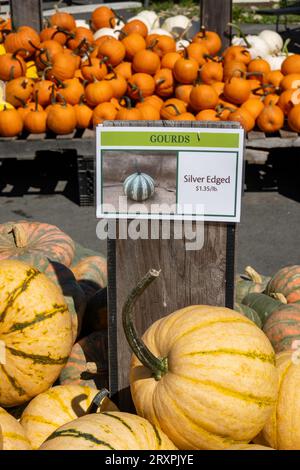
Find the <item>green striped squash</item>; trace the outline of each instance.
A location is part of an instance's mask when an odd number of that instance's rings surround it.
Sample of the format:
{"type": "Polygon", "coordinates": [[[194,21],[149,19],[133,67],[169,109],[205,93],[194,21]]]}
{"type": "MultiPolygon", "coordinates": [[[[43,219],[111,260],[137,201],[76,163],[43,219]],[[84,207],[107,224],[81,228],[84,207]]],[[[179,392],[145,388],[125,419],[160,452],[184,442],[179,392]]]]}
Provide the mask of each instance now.
{"type": "Polygon", "coordinates": [[[250,307],[249,307],[246,305],[235,303],[234,310],[235,310],[245,316],[252,321],[260,328],[262,328],[262,322],[257,312],[250,307]]]}
{"type": "Polygon", "coordinates": [[[29,440],[26,435],[25,431],[21,424],[12,416],[6,411],[2,408],[0,408],[0,428],[2,431],[2,446],[3,450],[31,450],[31,446],[29,440]]]}
{"type": "MultiPolygon", "coordinates": [[[[66,386],[56,386],[41,394],[34,398],[28,405],[22,414],[20,422],[33,448],[38,449],[47,438],[57,429],[67,423],[85,415],[90,407],[98,391],[92,388],[75,385],[68,385],[66,386]]],[[[106,396],[101,404],[101,411],[116,411],[117,407],[106,396]]]]}
{"type": "Polygon", "coordinates": [[[151,424],[144,418],[131,414],[123,412],[103,412],[84,416],[63,426],[54,432],[44,443],[40,448],[42,450],[141,450],[176,450],[175,446],[161,430],[160,428],[151,424]]]}
{"type": "Polygon", "coordinates": [[[123,184],[124,192],[126,196],[130,199],[135,201],[140,202],[144,201],[148,199],[154,194],[155,190],[155,184],[153,179],[149,175],[139,172],[137,172],[127,177],[123,184]]]}
{"type": "Polygon", "coordinates": [[[249,293],[243,300],[242,304],[256,311],[263,325],[264,325],[269,316],[275,311],[279,309],[283,304],[283,303],[265,294],[261,293],[249,293]]]}
{"type": "Polygon", "coordinates": [[[59,378],[60,384],[65,385],[73,384],[91,387],[97,389],[101,389],[104,387],[108,387],[108,344],[107,331],[97,331],[84,338],[74,345],[68,360],[65,366],[62,370],[59,378]]]}
{"type": "Polygon", "coordinates": [[[70,354],[73,342],[71,317],[63,296],[57,286],[35,268],[17,260],[2,260],[0,264],[0,341],[5,352],[0,364],[0,406],[11,407],[21,405],[40,393],[48,389],[58,377],[70,354]]]}
{"type": "Polygon", "coordinates": [[[276,353],[291,349],[294,341],[300,341],[300,304],[289,304],[287,305],[283,305],[269,316],[263,328],[265,333],[271,342],[276,353]]]}

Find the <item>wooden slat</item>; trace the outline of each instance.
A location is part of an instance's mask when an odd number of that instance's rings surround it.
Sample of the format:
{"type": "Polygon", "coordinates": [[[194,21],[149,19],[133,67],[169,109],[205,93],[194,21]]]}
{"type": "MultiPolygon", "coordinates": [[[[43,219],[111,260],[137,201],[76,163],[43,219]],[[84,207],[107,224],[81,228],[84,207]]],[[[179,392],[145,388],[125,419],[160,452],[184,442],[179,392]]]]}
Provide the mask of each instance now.
{"type": "Polygon", "coordinates": [[[58,140],[67,140],[74,139],[74,138],[76,131],[75,129],[72,133],[68,134],[61,135],[57,135],[56,138],[58,140]]]}
{"type": "Polygon", "coordinates": [[[225,36],[225,32],[231,32],[231,28],[227,25],[232,21],[232,0],[200,0],[201,16],[201,24],[205,26],[207,30],[211,30],[217,32],[221,36],[223,44],[223,48],[227,47],[230,43],[230,37],[225,36]]]}
{"type": "Polygon", "coordinates": [[[248,163],[253,164],[262,164],[262,165],[266,163],[268,159],[269,155],[269,151],[266,151],[254,149],[246,149],[245,155],[245,159],[248,163]]]}
{"type": "Polygon", "coordinates": [[[279,131],[280,135],[281,138],[286,139],[297,139],[299,137],[297,133],[289,130],[288,130],[283,129],[279,131]]]}
{"type": "Polygon", "coordinates": [[[86,128],[82,136],[83,139],[95,139],[96,137],[95,130],[87,129],[86,128]]]}
{"type": "Polygon", "coordinates": [[[266,138],[265,134],[261,131],[250,131],[252,132],[248,133],[247,138],[250,141],[260,139],[264,139],[266,138]]]}
{"type": "Polygon", "coordinates": [[[46,135],[45,133],[41,134],[29,134],[27,138],[28,141],[40,141],[45,139],[46,135]]]}
{"type": "Polygon", "coordinates": [[[30,26],[39,31],[42,29],[42,0],[10,0],[11,13],[12,17],[12,21],[15,29],[23,25],[30,26]]]}

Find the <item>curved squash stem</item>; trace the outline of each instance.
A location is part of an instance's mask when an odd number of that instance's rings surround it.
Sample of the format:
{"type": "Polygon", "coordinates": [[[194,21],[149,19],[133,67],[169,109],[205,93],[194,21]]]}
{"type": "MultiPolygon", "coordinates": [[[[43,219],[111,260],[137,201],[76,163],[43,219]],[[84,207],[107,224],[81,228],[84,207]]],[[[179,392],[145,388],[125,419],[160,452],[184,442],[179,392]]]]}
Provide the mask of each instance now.
{"type": "Polygon", "coordinates": [[[89,408],[87,409],[86,414],[86,415],[96,413],[100,406],[100,413],[101,411],[101,405],[104,399],[108,397],[109,397],[110,393],[106,388],[103,388],[97,393],[93,399],[91,404],[89,408]]]}
{"type": "Polygon", "coordinates": [[[236,29],[238,31],[239,35],[239,37],[242,37],[245,43],[247,48],[250,49],[252,47],[247,38],[245,34],[240,27],[233,23],[228,23],[228,27],[229,26],[236,29]]]}
{"type": "Polygon", "coordinates": [[[287,305],[288,303],[288,302],[285,296],[281,293],[272,293],[271,292],[270,297],[274,298],[274,299],[279,301],[283,304],[287,305]]]}
{"type": "Polygon", "coordinates": [[[151,269],[139,282],[129,295],[124,305],[122,310],[123,328],[129,345],[131,349],[143,365],[152,371],[155,380],[160,380],[168,371],[168,362],[167,358],[162,358],[162,359],[155,357],[145,344],[139,337],[133,322],[133,308],[137,300],[152,282],[159,276],[160,272],[153,269],[151,269]]]}
{"type": "Polygon", "coordinates": [[[253,268],[251,266],[247,266],[245,269],[245,273],[249,276],[252,281],[259,284],[262,284],[262,278],[260,274],[253,268]]]}

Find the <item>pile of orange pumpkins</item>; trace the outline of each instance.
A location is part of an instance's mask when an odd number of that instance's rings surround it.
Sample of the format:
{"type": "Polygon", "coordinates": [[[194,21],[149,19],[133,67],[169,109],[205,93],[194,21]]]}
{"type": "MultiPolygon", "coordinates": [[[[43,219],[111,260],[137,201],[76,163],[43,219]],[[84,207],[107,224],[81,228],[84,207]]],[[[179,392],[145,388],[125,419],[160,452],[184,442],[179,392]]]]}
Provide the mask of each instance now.
{"type": "Polygon", "coordinates": [[[94,32],[106,28],[116,27],[118,21],[114,12],[105,5],[93,10],[90,22],[91,28],[76,25],[75,17],[68,13],[59,10],[50,18],[49,25],[39,33],[30,27],[22,26],[16,31],[11,30],[9,22],[0,23],[0,78],[5,84],[5,100],[0,106],[0,137],[13,137],[22,133],[23,129],[30,133],[41,134],[49,131],[55,134],[70,134],[76,129],[92,128],[105,120],[161,120],[239,121],[248,133],[256,126],[265,133],[275,133],[286,125],[295,132],[300,132],[300,54],[288,55],[280,70],[272,70],[267,61],[261,58],[251,59],[250,53],[244,46],[232,45],[221,54],[222,42],[218,34],[203,28],[192,39],[186,47],[178,50],[175,39],[169,34],[148,34],[148,27],[139,19],[132,19],[121,27],[118,38],[104,34],[95,39],[94,32]]]}

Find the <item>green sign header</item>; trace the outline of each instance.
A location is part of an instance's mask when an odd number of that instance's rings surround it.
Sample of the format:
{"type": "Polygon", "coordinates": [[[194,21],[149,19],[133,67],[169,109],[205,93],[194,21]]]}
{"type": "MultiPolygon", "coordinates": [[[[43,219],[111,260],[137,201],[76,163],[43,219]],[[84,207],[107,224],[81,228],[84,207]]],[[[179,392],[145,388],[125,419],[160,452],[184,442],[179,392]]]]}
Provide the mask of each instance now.
{"type": "Polygon", "coordinates": [[[222,148],[238,148],[240,143],[239,138],[240,134],[236,133],[204,132],[206,131],[192,132],[175,132],[169,131],[161,132],[147,131],[137,132],[119,131],[115,132],[107,131],[103,129],[101,133],[101,146],[110,148],[111,147],[183,147],[222,148]]]}

